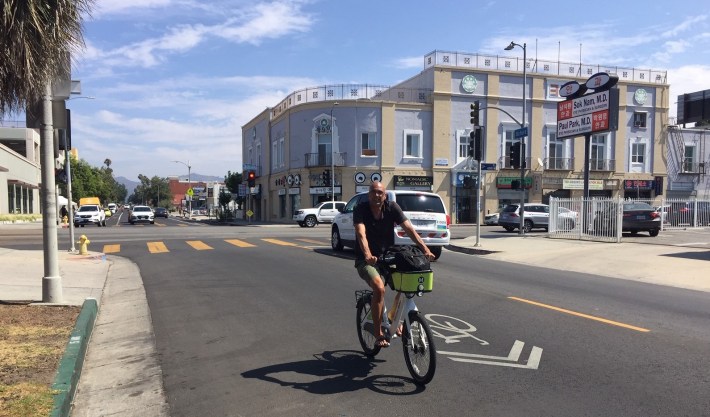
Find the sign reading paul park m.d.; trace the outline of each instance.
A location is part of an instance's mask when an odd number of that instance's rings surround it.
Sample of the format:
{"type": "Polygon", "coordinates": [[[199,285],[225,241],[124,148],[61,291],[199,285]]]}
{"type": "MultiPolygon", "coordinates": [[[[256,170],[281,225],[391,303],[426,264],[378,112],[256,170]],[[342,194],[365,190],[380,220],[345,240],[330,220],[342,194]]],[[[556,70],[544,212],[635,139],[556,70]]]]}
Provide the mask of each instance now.
{"type": "Polygon", "coordinates": [[[560,88],[560,95],[569,98],[557,104],[557,138],[572,137],[587,134],[618,130],[619,94],[618,89],[611,89],[618,82],[618,77],[603,73],[598,73],[589,78],[584,84],[580,84],[575,81],[568,82],[560,88]],[[595,90],[591,94],[582,95],[588,90],[595,90]]]}

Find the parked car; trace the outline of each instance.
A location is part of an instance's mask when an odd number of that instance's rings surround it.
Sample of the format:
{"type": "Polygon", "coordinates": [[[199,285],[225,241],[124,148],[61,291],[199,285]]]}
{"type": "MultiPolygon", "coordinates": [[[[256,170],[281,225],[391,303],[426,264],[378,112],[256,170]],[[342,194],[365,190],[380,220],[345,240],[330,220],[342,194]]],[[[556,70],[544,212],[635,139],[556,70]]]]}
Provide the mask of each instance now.
{"type": "MultiPolygon", "coordinates": [[[[422,239],[437,259],[441,256],[442,248],[450,243],[450,233],[449,229],[451,220],[443,201],[438,194],[428,192],[397,190],[388,190],[387,199],[398,203],[406,216],[422,239]]],[[[333,250],[340,251],[345,247],[354,247],[356,241],[353,220],[353,212],[357,204],[368,200],[368,192],[358,194],[349,200],[341,212],[336,215],[331,226],[331,245],[333,250]]],[[[393,229],[395,245],[412,245],[413,243],[401,227],[395,225],[393,229]]]]}
{"type": "MultiPolygon", "coordinates": [[[[655,237],[660,233],[662,215],[653,207],[647,203],[639,202],[623,202],[622,213],[622,232],[630,232],[633,236],[639,232],[648,232],[651,237],[655,237]]],[[[616,223],[617,210],[615,205],[610,205],[605,210],[597,212],[595,216],[595,228],[599,230],[608,232],[614,228],[616,223]]]]}
{"type": "Polygon", "coordinates": [[[677,203],[671,203],[669,217],[669,222],[674,226],[687,226],[696,227],[710,225],[710,201],[687,201],[689,202],[677,203]]]}
{"type": "Polygon", "coordinates": [[[294,212],[293,219],[300,227],[313,227],[319,223],[332,223],[334,218],[345,205],[346,203],[342,201],[327,201],[320,203],[313,208],[299,209],[294,212]]]}
{"type": "MultiPolygon", "coordinates": [[[[525,233],[537,228],[541,228],[547,230],[549,225],[549,205],[538,203],[526,203],[524,206],[524,216],[523,229],[525,233]]],[[[503,227],[506,231],[510,232],[520,228],[520,203],[515,204],[510,204],[504,207],[498,219],[498,224],[503,227]]]]}
{"type": "Polygon", "coordinates": [[[488,213],[490,214],[485,215],[484,222],[485,225],[498,225],[499,215],[500,215],[500,208],[499,210],[493,213],[488,213]]]}
{"type": "Polygon", "coordinates": [[[147,206],[143,205],[137,205],[132,208],[129,217],[129,223],[132,224],[139,222],[149,222],[150,224],[154,224],[154,214],[151,208],[147,206]]]}
{"type": "Polygon", "coordinates": [[[161,217],[168,218],[169,216],[168,210],[166,208],[162,207],[158,207],[154,209],[154,217],[161,217]]]}

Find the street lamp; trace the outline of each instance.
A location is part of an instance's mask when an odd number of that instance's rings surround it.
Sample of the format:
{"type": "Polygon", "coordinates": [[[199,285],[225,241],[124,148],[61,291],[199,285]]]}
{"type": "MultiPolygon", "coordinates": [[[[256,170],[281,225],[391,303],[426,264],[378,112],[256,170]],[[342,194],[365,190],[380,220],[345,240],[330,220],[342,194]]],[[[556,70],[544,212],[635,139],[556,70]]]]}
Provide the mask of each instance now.
{"type": "MultiPolygon", "coordinates": [[[[171,162],[178,163],[185,165],[188,169],[188,190],[191,189],[191,166],[189,162],[189,159],[187,163],[180,161],[174,160],[171,162]]],[[[192,210],[191,209],[192,195],[188,194],[189,198],[188,203],[188,219],[191,219],[192,210]]]]}
{"type": "Polygon", "coordinates": [[[335,182],[334,159],[335,157],[334,144],[335,126],[333,117],[333,113],[334,107],[338,105],[338,102],[334,102],[331,108],[330,116],[331,126],[331,175],[330,173],[331,181],[331,187],[332,201],[333,205],[332,208],[335,209],[335,182]]]}
{"type": "MultiPolygon", "coordinates": [[[[520,202],[520,215],[519,234],[524,234],[524,213],[525,191],[524,179],[525,177],[525,155],[523,151],[525,148],[525,136],[521,137],[520,174],[520,185],[521,189],[520,202]]],[[[516,43],[512,42],[504,49],[508,51],[512,50],[516,46],[523,48],[523,84],[522,107],[522,117],[521,128],[525,128],[526,102],[526,88],[527,84],[526,79],[526,42],[521,45],[516,43]]]]}
{"type": "MultiPolygon", "coordinates": [[[[69,207],[67,207],[70,241],[70,247],[68,251],[71,253],[76,253],[75,245],[75,237],[73,205],[72,194],[71,163],[68,140],[71,136],[71,114],[70,109],[67,109],[67,127],[64,138],[65,165],[67,180],[67,203],[69,207]]],[[[79,96],[68,98],[66,101],[81,99],[93,100],[96,98],[92,96],[79,96]]]]}

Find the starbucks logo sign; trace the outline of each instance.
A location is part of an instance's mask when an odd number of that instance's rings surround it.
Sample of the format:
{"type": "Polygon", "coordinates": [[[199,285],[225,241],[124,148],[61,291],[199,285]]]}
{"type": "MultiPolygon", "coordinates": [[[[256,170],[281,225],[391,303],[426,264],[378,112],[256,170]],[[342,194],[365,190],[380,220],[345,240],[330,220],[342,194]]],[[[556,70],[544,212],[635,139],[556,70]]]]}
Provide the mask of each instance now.
{"type": "Polygon", "coordinates": [[[461,86],[463,90],[469,93],[472,93],[476,90],[477,86],[477,79],[472,75],[467,75],[465,76],[464,76],[461,82],[461,86]]]}
{"type": "Polygon", "coordinates": [[[638,89],[637,89],[634,95],[634,98],[636,102],[640,105],[646,104],[645,103],[647,99],[647,93],[645,89],[641,88],[640,88],[638,89]]]}

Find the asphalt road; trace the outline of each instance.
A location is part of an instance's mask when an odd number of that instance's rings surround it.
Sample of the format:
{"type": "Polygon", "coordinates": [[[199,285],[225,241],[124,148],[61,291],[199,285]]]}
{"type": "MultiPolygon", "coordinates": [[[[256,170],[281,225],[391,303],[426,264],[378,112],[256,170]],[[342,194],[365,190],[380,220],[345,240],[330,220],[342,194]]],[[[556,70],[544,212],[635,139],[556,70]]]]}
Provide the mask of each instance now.
{"type": "Polygon", "coordinates": [[[351,251],[335,254],[329,249],[328,227],[209,227],[172,219],[159,219],[155,225],[85,229],[97,251],[107,245],[139,265],[147,293],[172,416],[332,415],[337,416],[407,415],[556,416],[697,416],[710,414],[708,368],[710,303],[705,293],[505,263],[446,250],[435,266],[435,291],[416,301],[436,332],[439,364],[433,381],[423,389],[410,381],[398,341],[372,361],[360,353],[355,329],[355,289],[366,288],[354,271],[351,251]]]}

